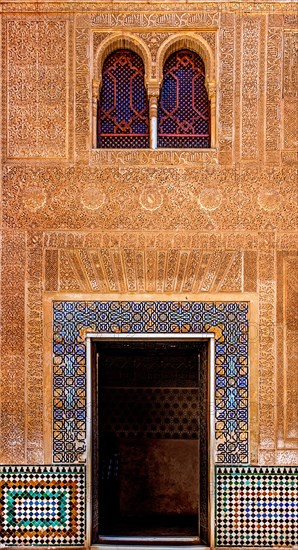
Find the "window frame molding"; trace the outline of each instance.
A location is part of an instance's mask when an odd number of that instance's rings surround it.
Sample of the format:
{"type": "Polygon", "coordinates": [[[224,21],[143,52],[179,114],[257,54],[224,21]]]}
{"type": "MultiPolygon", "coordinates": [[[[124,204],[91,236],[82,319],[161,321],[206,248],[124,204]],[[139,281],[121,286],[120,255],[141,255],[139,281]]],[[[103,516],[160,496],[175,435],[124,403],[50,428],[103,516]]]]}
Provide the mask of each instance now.
{"type": "MultiPolygon", "coordinates": [[[[210,46],[202,35],[192,32],[175,33],[162,42],[157,51],[155,63],[148,46],[136,33],[118,31],[106,37],[97,48],[94,58],[92,85],[92,149],[97,151],[97,122],[98,104],[102,83],[102,72],[103,64],[107,56],[118,49],[129,49],[139,55],[143,61],[145,73],[144,77],[149,103],[150,150],[166,150],[162,148],[157,148],[157,131],[158,101],[163,79],[163,69],[166,59],[173,53],[181,49],[189,49],[197,53],[203,60],[205,67],[205,84],[210,104],[210,149],[215,149],[217,144],[216,96],[215,57],[210,46]]],[[[207,150],[198,148],[198,151],[207,150]]],[[[188,149],[179,149],[183,151],[188,149]]]]}

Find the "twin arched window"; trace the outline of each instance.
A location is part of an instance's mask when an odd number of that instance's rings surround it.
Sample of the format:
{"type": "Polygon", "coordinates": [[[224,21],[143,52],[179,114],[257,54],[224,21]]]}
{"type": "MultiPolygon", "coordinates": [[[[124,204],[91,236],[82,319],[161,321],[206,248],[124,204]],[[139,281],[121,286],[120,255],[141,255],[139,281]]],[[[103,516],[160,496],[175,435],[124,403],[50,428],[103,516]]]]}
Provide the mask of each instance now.
{"type": "Polygon", "coordinates": [[[98,146],[104,148],[144,148],[149,147],[149,107],[144,80],[144,65],[142,59],[135,53],[126,49],[120,49],[109,55],[105,61],[102,74],[102,86],[99,107],[99,121],[98,146]]]}
{"type": "MultiPolygon", "coordinates": [[[[102,74],[102,87],[99,101],[98,118],[98,148],[149,148],[150,136],[149,103],[145,85],[144,63],[138,54],[128,49],[119,49],[110,54],[104,62],[102,74]]],[[[209,109],[209,102],[205,84],[205,76],[204,63],[198,54],[192,51],[184,49],[172,53],[165,62],[163,74],[163,78],[158,107],[157,136],[157,146],[161,148],[205,148],[210,147],[209,109]]]]}

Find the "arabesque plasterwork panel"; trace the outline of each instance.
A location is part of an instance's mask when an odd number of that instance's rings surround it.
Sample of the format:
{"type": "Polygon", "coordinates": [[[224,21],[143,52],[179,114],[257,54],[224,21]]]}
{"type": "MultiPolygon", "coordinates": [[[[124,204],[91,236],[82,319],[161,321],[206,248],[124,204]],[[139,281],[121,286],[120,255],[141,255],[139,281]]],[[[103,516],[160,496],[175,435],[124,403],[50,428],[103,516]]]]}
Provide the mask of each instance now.
{"type": "Polygon", "coordinates": [[[286,30],[283,37],[284,41],[283,77],[284,116],[283,149],[288,150],[297,151],[297,146],[298,124],[296,113],[298,108],[298,36],[297,25],[294,33],[293,30],[286,30]]]}
{"type": "Polygon", "coordinates": [[[241,84],[242,90],[242,98],[241,151],[242,159],[257,160],[258,156],[258,141],[257,139],[259,118],[258,113],[259,106],[258,101],[258,92],[259,84],[258,80],[260,76],[259,66],[260,58],[259,54],[260,44],[260,18],[252,17],[244,17],[242,21],[242,80],[241,84]]]}
{"type": "Polygon", "coordinates": [[[67,39],[68,29],[66,20],[51,20],[38,17],[34,19],[7,20],[7,40],[6,44],[7,70],[7,158],[12,159],[40,159],[44,158],[65,159],[67,155],[67,135],[68,131],[67,108],[67,73],[68,69],[67,46],[67,39]]]}
{"type": "Polygon", "coordinates": [[[266,162],[278,162],[280,157],[281,139],[281,124],[282,114],[281,109],[282,89],[282,65],[281,61],[282,57],[283,38],[282,33],[282,18],[277,16],[269,16],[268,21],[267,54],[267,79],[266,102],[266,162]]]}

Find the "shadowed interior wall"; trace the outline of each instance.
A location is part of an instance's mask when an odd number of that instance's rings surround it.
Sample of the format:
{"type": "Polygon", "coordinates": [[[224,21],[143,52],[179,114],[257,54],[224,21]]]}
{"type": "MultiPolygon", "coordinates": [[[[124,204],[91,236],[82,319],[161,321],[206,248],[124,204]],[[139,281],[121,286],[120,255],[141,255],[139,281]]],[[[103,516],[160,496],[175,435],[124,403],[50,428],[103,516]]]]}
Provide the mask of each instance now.
{"type": "MultiPolygon", "coordinates": [[[[143,342],[134,341],[118,343],[104,342],[97,342],[98,396],[98,414],[98,440],[95,444],[99,455],[105,451],[106,442],[113,438],[115,448],[119,454],[119,510],[120,516],[142,517],[164,515],[196,516],[198,522],[200,474],[208,479],[208,434],[207,421],[208,399],[208,364],[206,360],[207,354],[207,343],[182,341],[153,342],[148,339],[143,342]],[[200,427],[203,432],[202,443],[207,456],[202,458],[204,471],[200,471],[199,457],[200,427]],[[202,373],[203,367],[207,372],[202,373]]],[[[97,437],[93,429],[93,437],[97,437]]]]}
{"type": "Polygon", "coordinates": [[[133,516],[158,514],[173,515],[196,515],[198,511],[199,487],[198,441],[180,440],[143,441],[129,442],[121,441],[119,448],[121,459],[121,474],[120,507],[123,515],[133,516]]]}

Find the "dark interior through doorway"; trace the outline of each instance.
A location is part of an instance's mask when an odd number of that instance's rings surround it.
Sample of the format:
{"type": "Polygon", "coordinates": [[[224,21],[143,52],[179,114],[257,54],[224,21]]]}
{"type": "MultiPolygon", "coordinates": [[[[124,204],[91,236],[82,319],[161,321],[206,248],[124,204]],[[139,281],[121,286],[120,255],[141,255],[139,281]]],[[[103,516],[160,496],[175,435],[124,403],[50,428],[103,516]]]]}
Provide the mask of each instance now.
{"type": "Polygon", "coordinates": [[[127,542],[139,544],[153,537],[164,542],[175,539],[191,543],[198,542],[208,544],[208,466],[209,462],[208,395],[208,342],[200,340],[167,340],[163,341],[129,339],[109,341],[93,341],[93,362],[92,469],[92,542],[127,542]]]}

